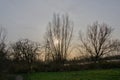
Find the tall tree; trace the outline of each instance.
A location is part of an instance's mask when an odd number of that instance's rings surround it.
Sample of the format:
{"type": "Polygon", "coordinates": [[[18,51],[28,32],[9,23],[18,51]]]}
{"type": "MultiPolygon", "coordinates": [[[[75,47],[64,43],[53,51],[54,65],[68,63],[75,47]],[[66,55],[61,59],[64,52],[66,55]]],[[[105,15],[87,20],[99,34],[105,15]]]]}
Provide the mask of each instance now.
{"type": "Polygon", "coordinates": [[[92,25],[88,27],[86,35],[87,35],[84,39],[80,32],[79,36],[80,34],[80,39],[82,44],[80,45],[82,48],[82,50],[80,51],[87,53],[87,55],[89,55],[93,61],[94,60],[95,62],[99,61],[101,57],[109,53],[114,50],[114,42],[111,38],[111,35],[112,31],[111,27],[110,27],[106,24],[98,24],[97,22],[92,25]]]}
{"type": "Polygon", "coordinates": [[[46,59],[49,59],[47,58],[54,60],[52,61],[60,62],[64,62],[64,60],[66,60],[69,49],[71,42],[73,30],[73,25],[71,21],[70,21],[68,16],[67,15],[63,15],[62,17],[57,14],[55,14],[53,18],[53,21],[49,23],[49,26],[48,26],[45,38],[45,49],[46,59]]]}

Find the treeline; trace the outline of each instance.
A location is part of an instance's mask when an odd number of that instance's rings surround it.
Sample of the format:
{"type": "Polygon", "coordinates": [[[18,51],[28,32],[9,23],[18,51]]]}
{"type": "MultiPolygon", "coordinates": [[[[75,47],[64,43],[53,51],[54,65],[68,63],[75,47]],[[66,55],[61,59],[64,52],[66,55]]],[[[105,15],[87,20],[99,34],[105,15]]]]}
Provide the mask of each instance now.
{"type": "Polygon", "coordinates": [[[79,51],[80,56],[76,55],[76,57],[74,58],[68,58],[70,54],[74,54],[75,53],[71,53],[73,49],[73,45],[71,44],[72,42],[74,29],[73,31],[73,23],[69,18],[67,15],[59,16],[61,15],[55,14],[52,21],[50,22],[46,30],[44,41],[42,44],[32,41],[28,39],[23,39],[16,41],[16,42],[9,45],[6,44],[6,33],[4,28],[0,28],[0,72],[2,73],[7,72],[14,73],[25,72],[44,71],[67,71],[76,70],[87,69],[106,68],[120,68],[120,60],[119,62],[120,56],[120,52],[119,54],[120,46],[120,42],[118,39],[114,39],[112,36],[113,29],[111,27],[104,23],[103,24],[99,24],[98,22],[93,23],[93,25],[88,26],[86,33],[79,32],[79,41],[77,41],[76,49],[79,51]]]}

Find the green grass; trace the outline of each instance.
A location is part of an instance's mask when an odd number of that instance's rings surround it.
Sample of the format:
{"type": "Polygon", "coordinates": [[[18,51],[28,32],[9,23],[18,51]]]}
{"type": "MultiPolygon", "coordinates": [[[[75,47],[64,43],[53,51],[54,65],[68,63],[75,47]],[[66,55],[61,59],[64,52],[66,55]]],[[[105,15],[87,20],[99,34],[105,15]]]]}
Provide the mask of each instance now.
{"type": "Polygon", "coordinates": [[[110,69],[108,70],[87,70],[81,71],[67,72],[42,72],[38,73],[24,74],[24,76],[25,80],[120,80],[120,69],[110,69]]]}

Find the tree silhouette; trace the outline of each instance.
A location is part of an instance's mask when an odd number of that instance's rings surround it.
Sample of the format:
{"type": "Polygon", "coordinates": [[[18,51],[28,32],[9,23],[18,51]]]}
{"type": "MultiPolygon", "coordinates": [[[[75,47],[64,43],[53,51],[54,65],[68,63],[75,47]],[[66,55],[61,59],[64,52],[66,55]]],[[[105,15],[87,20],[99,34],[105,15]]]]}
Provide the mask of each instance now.
{"type": "Polygon", "coordinates": [[[63,15],[62,17],[57,14],[55,14],[53,18],[53,21],[49,23],[49,26],[48,26],[45,38],[45,53],[46,57],[45,55],[45,60],[50,59],[51,59],[56,62],[58,63],[58,62],[62,63],[61,62],[65,63],[63,62],[66,60],[70,45],[72,37],[73,30],[73,26],[71,21],[70,21],[68,16],[67,15],[63,15]]]}
{"type": "Polygon", "coordinates": [[[78,34],[81,36],[79,36],[81,41],[82,45],[79,46],[82,48],[81,52],[86,53],[92,58],[90,59],[96,62],[99,61],[101,57],[105,55],[110,53],[111,52],[115,50],[114,42],[111,38],[110,36],[111,36],[112,31],[111,27],[110,27],[106,24],[98,24],[97,22],[92,25],[88,27],[86,35],[87,35],[86,38],[82,38],[84,37],[80,34],[82,33],[78,34]]]}
{"type": "Polygon", "coordinates": [[[5,28],[1,27],[0,28],[0,77],[4,75],[3,73],[7,71],[8,66],[7,62],[8,64],[7,59],[7,55],[6,42],[5,44],[6,38],[6,32],[5,28]]]}
{"type": "Polygon", "coordinates": [[[32,69],[32,62],[33,64],[36,60],[39,52],[40,45],[39,44],[34,42],[27,39],[23,39],[21,40],[20,40],[15,43],[11,45],[12,49],[12,53],[14,61],[19,62],[25,63],[29,65],[31,71],[32,69]]]}

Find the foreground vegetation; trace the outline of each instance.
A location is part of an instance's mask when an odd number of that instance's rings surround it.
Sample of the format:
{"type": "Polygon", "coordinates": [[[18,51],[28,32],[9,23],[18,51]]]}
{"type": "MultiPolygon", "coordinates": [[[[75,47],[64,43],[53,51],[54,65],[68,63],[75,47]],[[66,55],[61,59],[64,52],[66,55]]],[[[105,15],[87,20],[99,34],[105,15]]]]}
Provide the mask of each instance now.
{"type": "Polygon", "coordinates": [[[73,72],[75,71],[71,72],[42,72],[38,73],[24,74],[24,76],[25,80],[120,80],[120,69],[108,69],[106,70],[89,70],[77,71],[73,72]]]}

